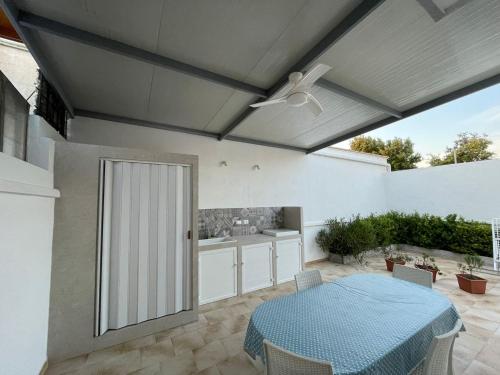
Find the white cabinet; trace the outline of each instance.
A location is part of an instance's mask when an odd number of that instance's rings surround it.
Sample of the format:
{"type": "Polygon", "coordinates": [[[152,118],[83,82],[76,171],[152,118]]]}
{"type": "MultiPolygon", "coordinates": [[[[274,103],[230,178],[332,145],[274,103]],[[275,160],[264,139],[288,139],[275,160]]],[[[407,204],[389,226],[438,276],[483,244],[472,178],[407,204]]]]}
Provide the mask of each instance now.
{"type": "Polygon", "coordinates": [[[266,243],[243,246],[241,248],[242,254],[242,293],[247,293],[256,290],[272,286],[273,282],[272,242],[268,242],[266,243]]]}
{"type": "Polygon", "coordinates": [[[276,241],[276,261],[277,283],[283,283],[294,279],[294,275],[302,270],[302,262],[301,249],[302,245],[300,239],[293,239],[289,240],[276,241]]]}
{"type": "Polygon", "coordinates": [[[199,303],[200,305],[235,296],[237,295],[237,247],[214,250],[203,251],[199,252],[199,303]]]}

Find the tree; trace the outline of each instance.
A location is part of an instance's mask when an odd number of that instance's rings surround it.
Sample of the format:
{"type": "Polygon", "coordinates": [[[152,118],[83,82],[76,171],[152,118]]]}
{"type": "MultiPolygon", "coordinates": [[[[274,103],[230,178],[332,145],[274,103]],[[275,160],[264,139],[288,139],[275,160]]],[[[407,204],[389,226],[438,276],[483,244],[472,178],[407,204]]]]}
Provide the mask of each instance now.
{"type": "Polygon", "coordinates": [[[405,139],[396,137],[393,139],[385,142],[379,138],[374,138],[367,136],[360,136],[355,138],[351,141],[350,146],[351,150],[376,154],[388,157],[388,161],[393,171],[416,168],[416,164],[422,160],[421,154],[415,152],[413,148],[414,144],[409,138],[405,139]]]}
{"type": "Polygon", "coordinates": [[[486,134],[480,136],[476,133],[466,133],[459,133],[456,140],[454,142],[454,147],[450,147],[446,148],[445,154],[442,158],[438,155],[431,155],[430,165],[433,166],[453,164],[455,155],[456,154],[457,163],[469,162],[492,159],[490,158],[495,154],[487,149],[492,143],[492,141],[488,139],[486,134]]]}

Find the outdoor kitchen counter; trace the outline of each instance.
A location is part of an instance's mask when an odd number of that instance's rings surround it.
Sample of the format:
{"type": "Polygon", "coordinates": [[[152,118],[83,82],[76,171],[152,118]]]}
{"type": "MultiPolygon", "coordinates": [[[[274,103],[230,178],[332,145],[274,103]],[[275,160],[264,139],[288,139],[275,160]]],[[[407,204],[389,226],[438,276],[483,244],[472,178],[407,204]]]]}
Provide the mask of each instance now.
{"type": "Polygon", "coordinates": [[[256,234],[253,235],[229,237],[227,241],[216,243],[215,244],[199,245],[199,251],[206,251],[220,249],[225,248],[242,246],[251,245],[269,242],[273,242],[284,240],[295,239],[299,239],[303,236],[300,234],[285,236],[278,237],[261,234],[256,234]]]}

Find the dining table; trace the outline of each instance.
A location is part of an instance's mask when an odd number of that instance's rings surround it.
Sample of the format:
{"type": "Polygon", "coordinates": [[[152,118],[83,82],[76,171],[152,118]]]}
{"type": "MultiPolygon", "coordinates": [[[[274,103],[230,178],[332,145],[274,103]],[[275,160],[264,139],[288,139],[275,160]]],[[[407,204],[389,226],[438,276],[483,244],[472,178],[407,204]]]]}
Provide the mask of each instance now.
{"type": "Polygon", "coordinates": [[[288,351],[310,358],[329,361],[332,365],[335,374],[378,374],[391,375],[408,374],[424,359],[433,337],[450,331],[455,325],[459,317],[457,310],[446,296],[435,290],[418,284],[379,274],[356,274],[265,302],[258,306],[251,315],[244,343],[244,349],[252,358],[265,362],[263,346],[264,338],[288,351]]]}

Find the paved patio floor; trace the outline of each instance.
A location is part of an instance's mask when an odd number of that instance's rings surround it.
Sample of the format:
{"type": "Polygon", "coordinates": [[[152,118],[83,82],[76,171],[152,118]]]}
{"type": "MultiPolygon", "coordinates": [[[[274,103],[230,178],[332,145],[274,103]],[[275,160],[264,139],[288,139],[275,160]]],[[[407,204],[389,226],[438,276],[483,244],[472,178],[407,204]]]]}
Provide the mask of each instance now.
{"type": "MultiPolygon", "coordinates": [[[[293,281],[274,288],[270,288],[227,300],[201,306],[199,321],[188,325],[141,338],[112,348],[96,352],[51,365],[47,374],[120,374],[150,375],[163,374],[231,374],[242,375],[259,373],[243,353],[243,342],[249,318],[254,308],[266,300],[296,291],[293,281]]],[[[456,306],[466,326],[467,332],[461,333],[455,344],[454,355],[454,368],[456,374],[467,374],[495,375],[500,374],[500,276],[482,275],[489,280],[486,295],[471,295],[459,289],[455,278],[456,262],[437,257],[437,262],[444,274],[439,277],[433,288],[446,294],[456,306]]],[[[369,264],[365,267],[333,264],[329,262],[311,264],[308,269],[320,269],[325,281],[357,273],[381,273],[389,276],[382,257],[368,258],[369,264]]]]}

